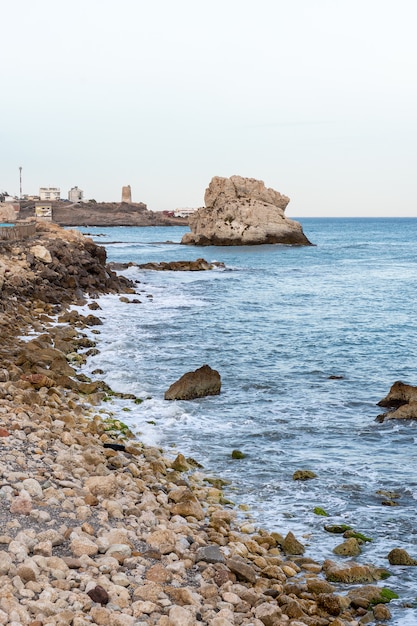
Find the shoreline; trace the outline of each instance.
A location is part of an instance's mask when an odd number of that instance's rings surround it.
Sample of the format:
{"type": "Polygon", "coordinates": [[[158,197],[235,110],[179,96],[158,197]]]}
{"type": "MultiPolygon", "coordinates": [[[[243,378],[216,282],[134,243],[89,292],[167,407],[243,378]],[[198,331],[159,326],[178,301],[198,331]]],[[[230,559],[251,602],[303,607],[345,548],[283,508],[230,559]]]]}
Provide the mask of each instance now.
{"type": "Polygon", "coordinates": [[[348,626],[390,619],[387,601],[376,582],[385,578],[384,570],[357,564],[340,566],[328,561],[322,564],[303,556],[303,545],[290,533],[285,537],[236,521],[236,511],[224,504],[221,478],[211,482],[180,454],[170,461],[161,450],[132,439],[122,424],[105,418],[98,407],[109,390],[104,381],[91,381],[80,375],[77,366],[96,347],[82,335],[86,326],[98,331],[100,322],[95,300],[103,293],[136,294],[133,284],[108,269],[104,250],[78,233],[42,224],[35,239],[6,246],[11,256],[0,250],[1,302],[1,329],[7,341],[2,345],[0,371],[1,520],[3,529],[0,538],[0,624],[74,624],[189,626],[194,624],[263,626],[348,626]],[[92,313],[86,317],[68,309],[70,304],[88,303],[92,313]],[[35,338],[24,341],[18,338],[32,329],[35,338]]]}

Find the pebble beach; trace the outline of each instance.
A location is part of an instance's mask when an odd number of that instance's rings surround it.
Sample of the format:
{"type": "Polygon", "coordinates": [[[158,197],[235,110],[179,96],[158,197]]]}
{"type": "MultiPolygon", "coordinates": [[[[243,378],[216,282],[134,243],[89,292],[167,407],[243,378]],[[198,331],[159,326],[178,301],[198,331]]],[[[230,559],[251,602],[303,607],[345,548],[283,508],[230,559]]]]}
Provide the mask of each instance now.
{"type": "Polygon", "coordinates": [[[85,378],[78,368],[96,348],[84,332],[86,328],[100,333],[100,317],[96,301],[101,294],[118,293],[124,301],[134,298],[136,286],[107,267],[105,250],[80,233],[41,223],[33,238],[0,244],[0,472],[0,624],[12,626],[27,625],[193,626],[198,624],[214,626],[358,626],[362,624],[388,624],[390,620],[388,570],[352,561],[360,539],[346,533],[341,539],[347,558],[319,562],[305,556],[302,538],[254,527],[251,523],[242,521],[224,497],[222,479],[205,476],[194,460],[179,453],[173,461],[159,447],[145,446],[121,423],[99,410],[106,395],[114,393],[103,380],[85,378]],[[85,316],[71,309],[71,305],[88,305],[92,313],[85,316]]]}

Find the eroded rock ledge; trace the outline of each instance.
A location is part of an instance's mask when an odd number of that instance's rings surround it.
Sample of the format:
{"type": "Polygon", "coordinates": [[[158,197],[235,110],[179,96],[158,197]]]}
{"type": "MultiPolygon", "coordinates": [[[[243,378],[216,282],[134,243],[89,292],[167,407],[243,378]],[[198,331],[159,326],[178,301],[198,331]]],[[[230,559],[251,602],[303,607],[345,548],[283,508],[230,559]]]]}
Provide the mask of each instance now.
{"type": "Polygon", "coordinates": [[[303,232],[301,224],[286,217],[285,211],[289,198],[270,188],[266,188],[262,180],[233,176],[229,178],[214,177],[205,193],[205,205],[189,217],[190,232],[184,235],[181,243],[189,245],[220,245],[224,246],[270,244],[303,245],[312,245],[303,232]]]}

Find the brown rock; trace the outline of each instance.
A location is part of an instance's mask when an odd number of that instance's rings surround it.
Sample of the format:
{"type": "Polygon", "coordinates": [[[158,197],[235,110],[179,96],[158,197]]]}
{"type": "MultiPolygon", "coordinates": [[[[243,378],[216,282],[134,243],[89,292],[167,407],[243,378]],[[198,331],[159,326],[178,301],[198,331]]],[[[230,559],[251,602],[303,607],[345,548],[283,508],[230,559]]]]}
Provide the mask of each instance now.
{"type": "Polygon", "coordinates": [[[149,568],[146,574],[146,579],[155,583],[166,583],[172,581],[172,575],[170,571],[165,568],[162,564],[158,563],[149,568]]]}
{"type": "Polygon", "coordinates": [[[316,473],[310,470],[296,470],[293,475],[293,480],[306,481],[317,477],[316,473]]]}
{"type": "Polygon", "coordinates": [[[350,583],[367,583],[380,580],[386,578],[389,574],[386,569],[377,567],[370,565],[364,565],[353,562],[349,562],[341,566],[330,560],[326,560],[323,564],[323,568],[327,580],[331,582],[350,583]]]}
{"type": "Polygon", "coordinates": [[[192,605],[196,603],[193,597],[192,593],[189,588],[166,587],[164,591],[169,595],[175,604],[182,606],[187,605],[192,605]]]}
{"type": "Polygon", "coordinates": [[[336,555],[353,557],[361,554],[361,549],[358,540],[352,537],[348,539],[334,548],[333,551],[336,555]]]}
{"type": "Polygon", "coordinates": [[[284,539],[282,546],[283,551],[287,555],[301,555],[305,553],[305,548],[302,543],[298,541],[292,532],[290,531],[284,539]]]}
{"type": "Polygon", "coordinates": [[[318,595],[317,599],[317,603],[319,607],[323,609],[329,614],[334,616],[338,616],[341,612],[341,608],[338,596],[332,593],[323,593],[318,595]]]}
{"type": "Polygon", "coordinates": [[[88,490],[95,496],[101,496],[107,498],[112,496],[116,494],[117,488],[117,483],[116,478],[114,474],[110,474],[106,476],[93,476],[89,478],[85,481],[85,485],[88,490]]]}
{"type": "Polygon", "coordinates": [[[171,385],[164,395],[164,400],[189,400],[201,397],[220,394],[221,386],[220,374],[207,365],[203,365],[202,367],[192,372],[186,373],[177,381],[171,385]]]}
{"type": "Polygon", "coordinates": [[[213,580],[215,584],[219,587],[221,587],[226,583],[230,581],[235,583],[236,577],[232,572],[227,569],[220,569],[215,572],[213,576],[213,580]]]}
{"type": "Polygon", "coordinates": [[[417,560],[411,557],[406,550],[398,548],[393,548],[395,549],[391,550],[387,557],[391,565],[413,566],[417,565],[417,560]]]}
{"type": "Polygon", "coordinates": [[[378,402],[378,406],[386,407],[390,410],[386,413],[378,416],[377,421],[381,422],[385,420],[396,419],[417,419],[417,387],[406,384],[400,381],[396,381],[392,386],[387,396],[378,402]]]}
{"type": "Polygon", "coordinates": [[[247,581],[253,584],[255,583],[257,579],[256,572],[252,565],[249,565],[242,557],[236,556],[226,560],[226,565],[239,579],[247,581]]]}
{"type": "Polygon", "coordinates": [[[186,517],[191,516],[199,520],[204,519],[204,512],[202,506],[189,488],[185,487],[180,487],[171,491],[168,494],[170,500],[174,500],[175,504],[171,506],[171,511],[172,515],[178,515],[186,517]]]}
{"type": "Polygon", "coordinates": [[[147,539],[147,543],[153,548],[157,549],[160,554],[169,554],[175,550],[175,544],[177,539],[176,535],[173,531],[166,529],[157,529],[149,535],[147,539]]]}
{"type": "Polygon", "coordinates": [[[377,604],[373,609],[373,613],[376,620],[381,622],[383,621],[390,620],[392,616],[390,611],[386,605],[382,604],[377,604]]]}
{"type": "Polygon", "coordinates": [[[98,585],[96,587],[87,592],[87,594],[93,601],[98,603],[102,605],[106,605],[109,601],[109,594],[102,586],[98,585]]]}
{"type": "Polygon", "coordinates": [[[289,198],[272,189],[266,187],[262,181],[251,178],[243,178],[239,176],[233,176],[229,178],[213,177],[205,194],[205,206],[194,212],[189,218],[190,233],[186,233],[182,239],[181,244],[206,245],[249,245],[271,243],[303,245],[311,245],[305,236],[299,223],[289,219],[285,215],[285,211],[289,198]]]}
{"type": "Polygon", "coordinates": [[[36,374],[22,375],[21,379],[26,381],[30,383],[35,389],[39,389],[43,387],[51,388],[56,384],[54,380],[47,376],[40,374],[36,374]]]}
{"type": "Polygon", "coordinates": [[[37,577],[36,573],[33,567],[22,565],[17,568],[16,574],[21,578],[21,580],[25,583],[31,581],[36,581],[37,577]]]}
{"type": "Polygon", "coordinates": [[[183,454],[180,453],[172,463],[171,466],[174,470],[181,472],[190,471],[191,467],[185,458],[183,454]]]}

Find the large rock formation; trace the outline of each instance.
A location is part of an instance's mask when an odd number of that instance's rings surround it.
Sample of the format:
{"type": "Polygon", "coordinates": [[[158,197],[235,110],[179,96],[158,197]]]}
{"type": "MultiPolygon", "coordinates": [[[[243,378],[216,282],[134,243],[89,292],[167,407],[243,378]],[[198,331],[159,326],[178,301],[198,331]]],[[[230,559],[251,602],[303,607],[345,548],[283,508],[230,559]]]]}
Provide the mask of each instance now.
{"type": "Polygon", "coordinates": [[[284,214],[289,198],[270,188],[266,188],[264,182],[251,178],[243,178],[239,176],[233,176],[229,178],[214,177],[205,193],[205,206],[199,209],[189,217],[190,233],[186,233],[182,239],[182,244],[206,245],[246,245],[267,244],[312,245],[304,234],[299,223],[289,219],[284,214]]]}

